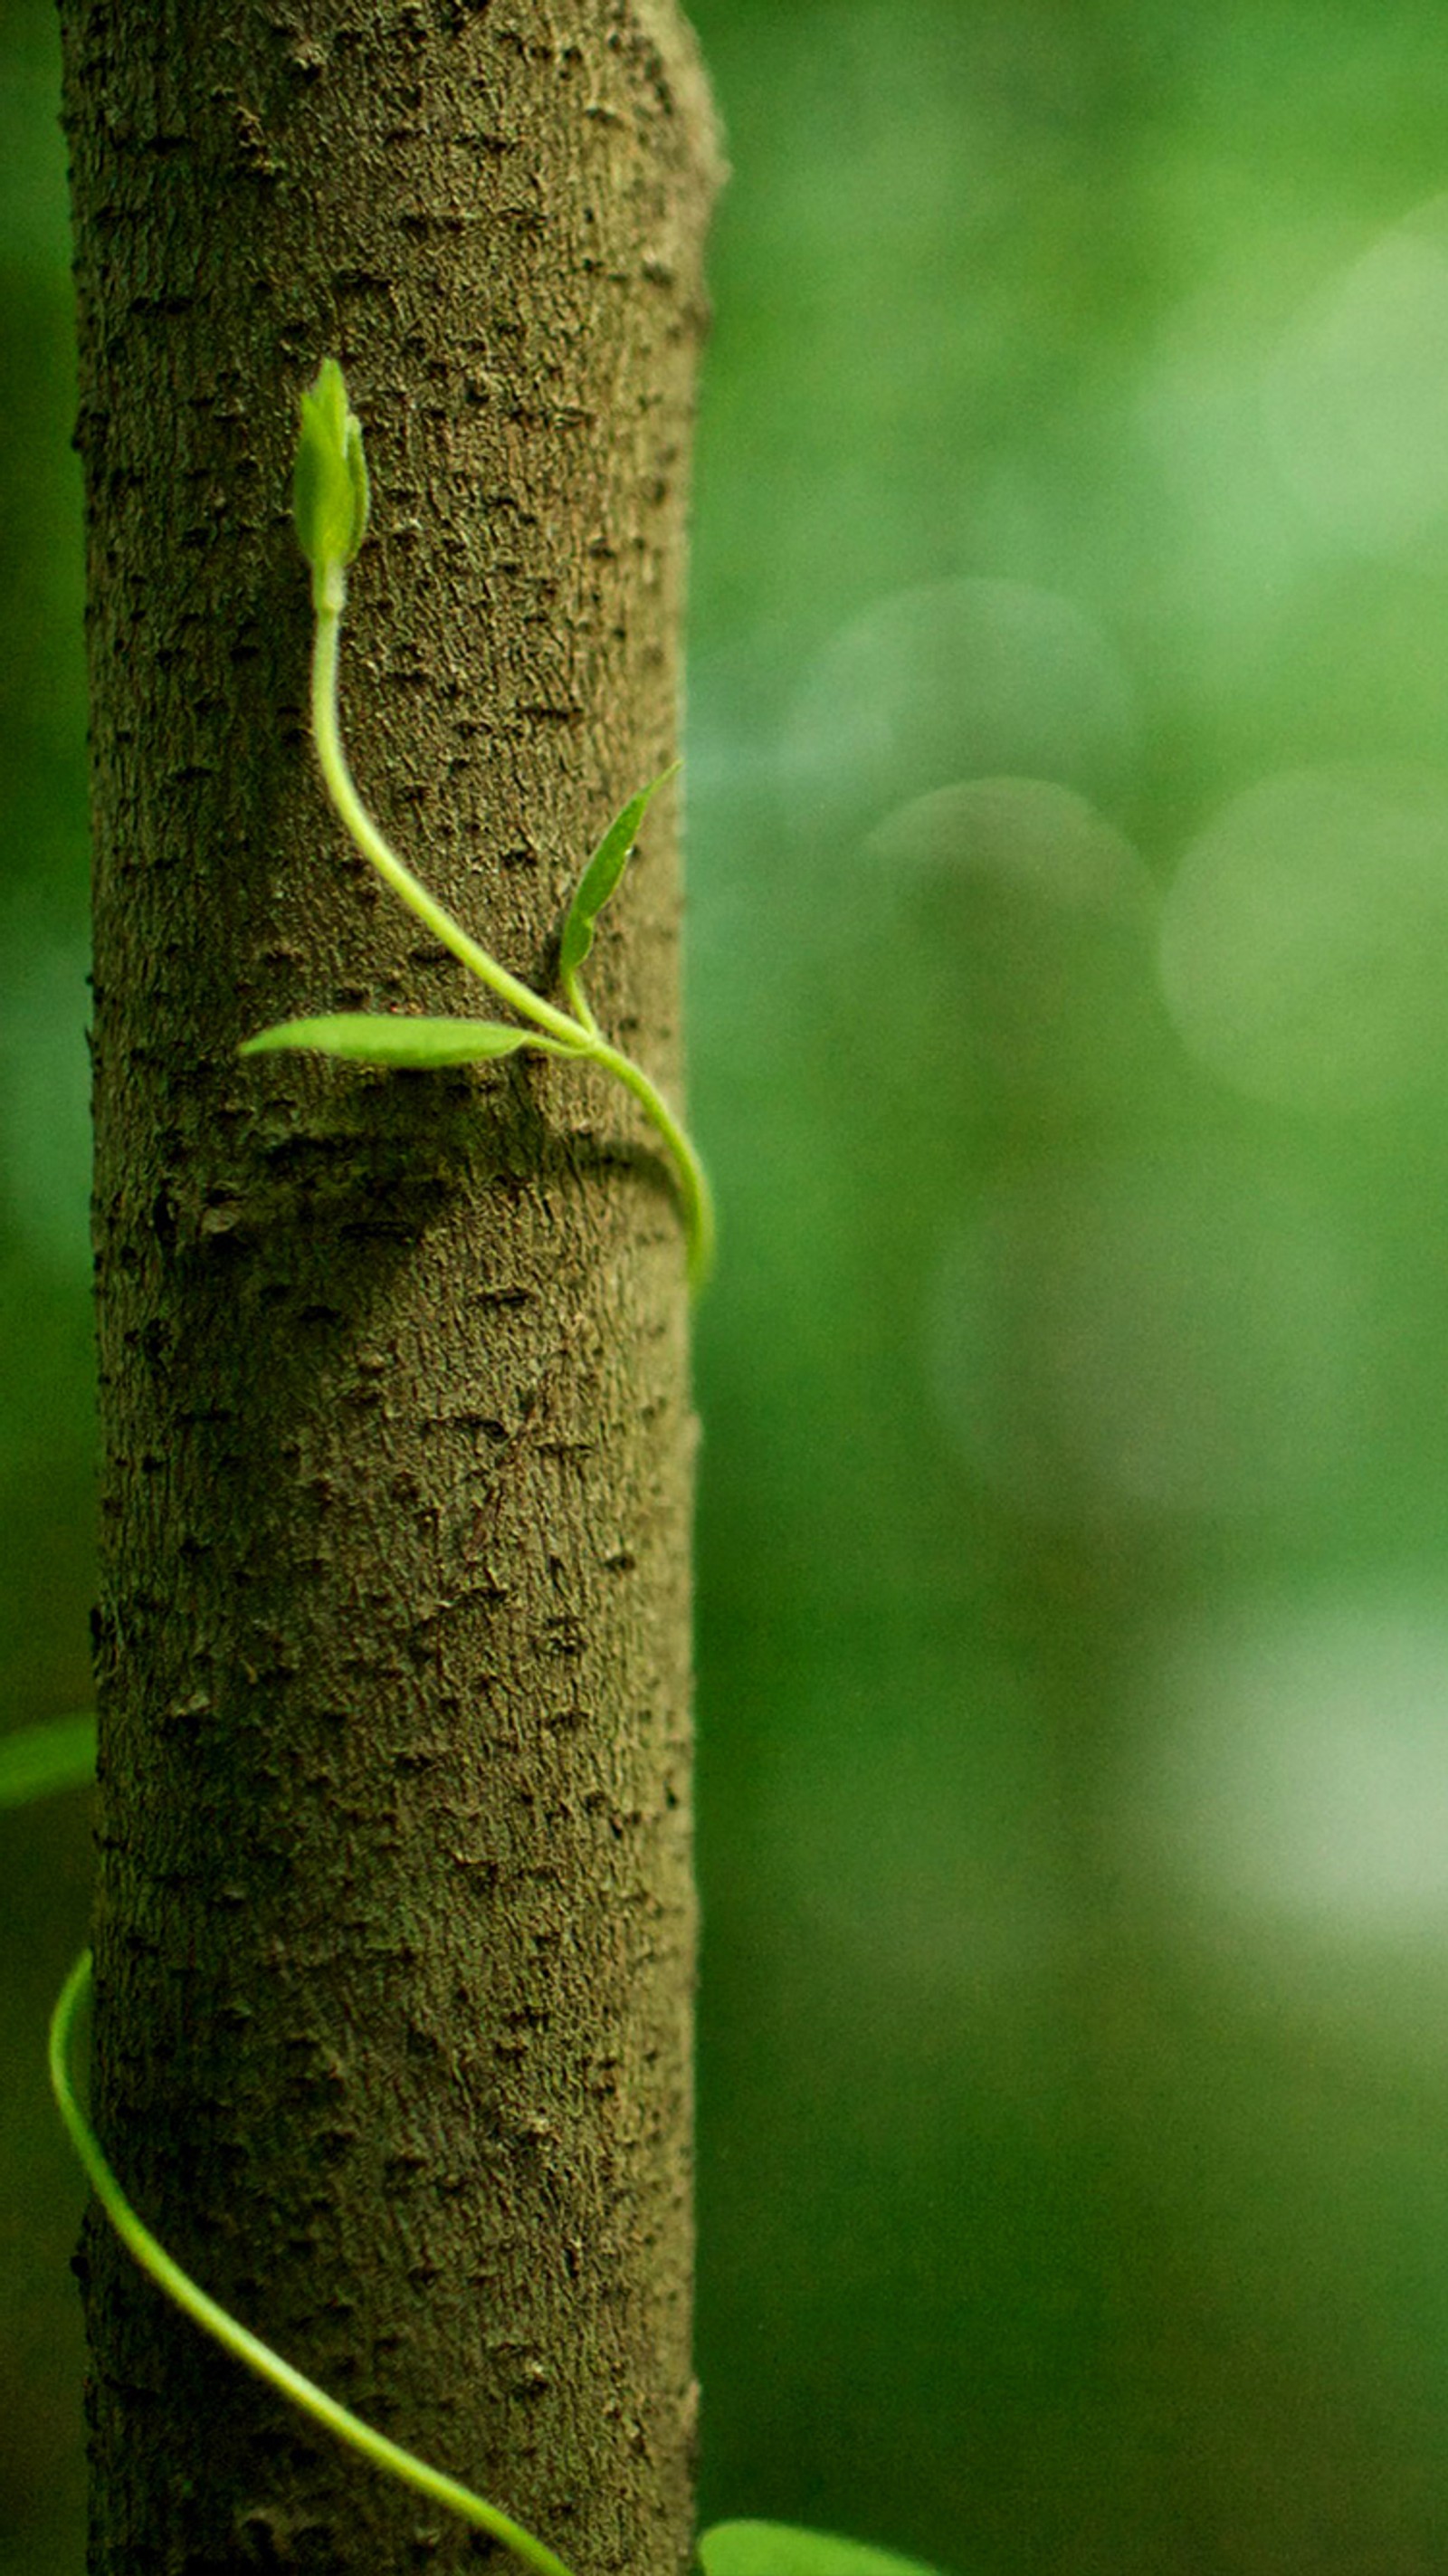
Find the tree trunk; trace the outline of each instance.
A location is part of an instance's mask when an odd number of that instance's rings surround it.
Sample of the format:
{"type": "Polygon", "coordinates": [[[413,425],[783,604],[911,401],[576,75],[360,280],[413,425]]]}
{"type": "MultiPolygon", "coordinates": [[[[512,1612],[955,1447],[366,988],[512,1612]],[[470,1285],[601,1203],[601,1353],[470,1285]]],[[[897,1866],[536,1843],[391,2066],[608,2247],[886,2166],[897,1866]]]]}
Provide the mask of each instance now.
{"type": "MultiPolygon", "coordinates": [[[[503,960],[544,989],[570,882],[609,814],[672,754],[687,452],[715,142],[701,70],[671,0],[63,0],[80,299],[96,856],[96,1225],[103,1430],[102,1807],[93,2100],[95,2124],[140,2212],[206,2288],[358,2412],[529,2523],[580,2570],[676,2571],[690,2543],[689,1415],[683,1239],[664,1161],[618,1086],[562,1063],[413,1077],[296,1056],[238,1059],[237,1042],[279,1017],[362,1007],[476,1011],[486,1000],[370,879],[325,808],[304,734],[310,606],[287,509],[298,394],[327,352],[342,358],[373,466],[374,530],[351,578],[341,703],[358,780],[421,874],[503,960]]],[[[333,2575],[461,2565],[477,2539],[333,2446],[217,2353],[94,2227],[87,2237],[95,2576],[306,2566],[333,2575]]],[[[663,797],[594,955],[598,1017],[666,1086],[677,1084],[677,878],[663,797]]]]}

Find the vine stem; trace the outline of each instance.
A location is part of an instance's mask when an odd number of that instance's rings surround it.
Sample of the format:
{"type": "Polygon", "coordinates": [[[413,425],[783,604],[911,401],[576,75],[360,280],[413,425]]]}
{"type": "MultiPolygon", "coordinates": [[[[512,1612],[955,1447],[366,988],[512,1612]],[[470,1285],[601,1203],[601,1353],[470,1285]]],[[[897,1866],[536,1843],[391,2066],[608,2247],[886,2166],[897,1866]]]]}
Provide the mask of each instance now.
{"type": "Polygon", "coordinates": [[[353,840],[386,883],[466,968],[523,1018],[542,1028],[571,1053],[590,1054],[594,1045],[588,1028],[535,993],[475,942],[397,856],[368,811],[356,787],[341,738],[338,707],[339,642],[343,603],[341,574],[334,591],[317,610],[312,668],[312,721],[319,764],[331,802],[353,840]]]}
{"type": "Polygon", "coordinates": [[[339,708],[340,633],[345,600],[345,573],[331,565],[317,600],[311,682],[311,713],[317,757],[330,802],[357,847],[406,906],[470,972],[521,1018],[546,1034],[538,1042],[546,1052],[597,1064],[627,1087],[661,1137],[674,1163],[688,1232],[690,1288],[697,1294],[711,1273],[717,1230],[707,1174],[686,1132],[647,1073],[602,1036],[592,1012],[574,987],[569,990],[579,1016],[556,1008],[499,963],[471,937],[396,854],[368,810],[353,779],[341,735],[339,708]]]}
{"type": "Polygon", "coordinates": [[[716,1227],[711,1189],[704,1167],[687,1134],[651,1080],[636,1063],[599,1036],[587,1050],[593,1061],[616,1076],[636,1099],[665,1142],[673,1159],[686,1222],[690,1289],[697,1297],[711,1274],[716,1248],[716,1227]]]}
{"type": "Polygon", "coordinates": [[[48,2067],[55,2100],[70,2140],[110,2224],[140,2266],[183,2312],[237,2359],[373,2465],[500,2542],[539,2576],[573,2576],[565,2562],[512,2518],[460,2482],[435,2469],[358,2418],[239,2323],[184,2272],[147,2229],[127,2199],[77,2101],[69,2071],[74,2024],[92,1983],[92,1955],[84,1951],[67,1977],[51,2018],[48,2067]]]}

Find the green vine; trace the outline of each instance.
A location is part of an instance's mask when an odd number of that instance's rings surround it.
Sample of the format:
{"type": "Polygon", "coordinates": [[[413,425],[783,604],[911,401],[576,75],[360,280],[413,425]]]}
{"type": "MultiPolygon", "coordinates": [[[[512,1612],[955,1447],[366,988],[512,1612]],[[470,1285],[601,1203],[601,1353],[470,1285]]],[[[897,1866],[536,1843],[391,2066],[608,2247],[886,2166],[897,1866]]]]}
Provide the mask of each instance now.
{"type": "MultiPolygon", "coordinates": [[[[87,1949],[70,1970],[51,2017],[48,2056],[51,2089],[70,2141],[107,2218],[140,2267],[182,2312],[245,2366],[377,2469],[425,2496],[499,2542],[537,2576],[573,2576],[565,2561],[504,2511],[367,2424],[255,2336],[197,2284],[152,2235],[128,2200],[76,2098],[71,2071],[74,2028],[92,1987],[92,1958],[87,1949]]],[[[791,2525],[734,2519],[701,2533],[695,2548],[704,2576],[936,2576],[936,2571],[891,2552],[791,2525]]],[[[74,1751],[62,1742],[69,1727],[90,1721],[59,1721],[21,1732],[29,1738],[53,1737],[51,1777],[41,1783],[39,1754],[28,1764],[26,1796],[75,1784],[74,1751]]],[[[17,1802],[14,1776],[0,1760],[0,1807],[17,1802]]]]}
{"type": "Polygon", "coordinates": [[[312,731],[320,770],[331,804],[358,850],[411,912],[515,1017],[514,1022],[365,1014],[304,1018],[270,1027],[245,1043],[243,1054],[301,1048],[395,1068],[430,1069],[502,1057],[526,1049],[603,1069],[629,1090],[662,1139],[671,1157],[686,1226],[690,1282],[696,1294],[709,1276],[715,1249],[715,1222],[707,1177],[691,1140],[648,1075],[604,1037],[583,992],[579,973],[591,950],[597,918],[621,880],[649,802],[675,770],[667,770],[631,799],[612,822],[582,873],[561,933],[559,963],[567,1010],[545,999],[494,959],[427,890],[393,850],[358,793],[342,744],[338,707],[339,648],[348,570],[361,546],[370,516],[369,488],[360,423],[350,409],[341,367],[329,357],[304,399],[294,482],[294,517],[303,553],[311,568],[315,625],[311,688],[312,731]]]}
{"type": "Polygon", "coordinates": [[[368,2461],[504,2544],[538,2576],[572,2576],[564,2561],[505,2513],[366,2424],[247,2330],[189,2277],[147,2229],[127,2199],[75,2097],[70,2072],[71,2038],[78,2010],[90,1991],[93,1964],[88,1949],[72,1967],[53,2012],[49,2043],[49,2077],[63,2123],[106,2216],[137,2263],[183,2312],[241,2362],[368,2461]]]}
{"type": "MultiPolygon", "coordinates": [[[[302,1019],[267,1029],[245,1043],[243,1054],[301,1047],[377,1065],[425,1069],[502,1057],[525,1048],[605,1069],[627,1088],[660,1134],[672,1158],[687,1235],[691,1284],[697,1290],[709,1272],[716,1237],[708,1182],[692,1143],[646,1074],[602,1036],[579,979],[592,945],[595,921],[621,879],[648,804],[670,771],[632,798],[609,827],[578,883],[561,935],[559,965],[566,1011],[535,993],[480,947],[397,858],[360,799],[342,748],[337,707],[339,641],[348,570],[366,532],[370,498],[360,425],[350,410],[340,366],[328,359],[303,401],[294,490],[296,526],[311,572],[316,621],[311,716],[318,759],[331,802],[358,849],[419,920],[515,1015],[515,1022],[359,1014],[302,1019]]],[[[49,2074],[61,2121],[107,2219],[142,2270],[175,2305],[238,2360],[373,2466],[438,2503],[510,2550],[536,2576],[572,2576],[565,2562],[501,2509],[367,2425],[235,2319],[175,2262],[129,2202],[77,2098],[72,2072],[75,2028],[93,1982],[88,1949],[66,1978],[49,2026],[49,2074]]],[[[696,2543],[703,2576],[933,2576],[916,2562],[854,2542],[775,2523],[740,2519],[713,2526],[696,2543]]],[[[0,1810],[85,1782],[95,1773],[95,1719],[81,1715],[14,1731],[0,1742],[0,1810]]]]}

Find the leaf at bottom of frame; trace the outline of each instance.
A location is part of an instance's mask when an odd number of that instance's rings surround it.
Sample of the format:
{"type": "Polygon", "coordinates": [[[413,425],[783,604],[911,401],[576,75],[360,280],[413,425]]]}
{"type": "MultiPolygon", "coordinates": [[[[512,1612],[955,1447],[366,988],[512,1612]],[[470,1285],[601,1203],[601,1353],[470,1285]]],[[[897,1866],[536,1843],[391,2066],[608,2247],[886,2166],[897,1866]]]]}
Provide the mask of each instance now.
{"type": "Polygon", "coordinates": [[[705,2576],[936,2576],[921,2562],[863,2543],[787,2524],[754,2520],[733,2520],[716,2525],[699,2536],[696,2553],[705,2576]]]}

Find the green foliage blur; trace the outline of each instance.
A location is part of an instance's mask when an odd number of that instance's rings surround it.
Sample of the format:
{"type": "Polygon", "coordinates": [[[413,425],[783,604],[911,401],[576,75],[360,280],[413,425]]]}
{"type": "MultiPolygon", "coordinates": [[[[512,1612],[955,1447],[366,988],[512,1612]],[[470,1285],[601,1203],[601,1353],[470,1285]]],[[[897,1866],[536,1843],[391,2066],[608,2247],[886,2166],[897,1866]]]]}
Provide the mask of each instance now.
{"type": "MultiPolygon", "coordinates": [[[[1429,2576],[1448,2543],[1448,296],[1448,37],[1424,0],[694,0],[731,141],[698,463],[689,726],[693,1108],[725,1211],[725,1257],[698,1335],[705,1441],[701,1522],[703,2511],[834,2527],[973,2576],[1429,2576]]],[[[0,27],[0,1516],[0,1724],[84,1703],[92,1440],[86,1274],[84,729],[65,204],[48,5],[10,0],[0,27]]],[[[80,1800],[0,1821],[0,2576],[70,2576],[80,2566],[78,2332],[64,2269],[81,2198],[43,2099],[42,2022],[83,1925],[89,1859],[80,1800]]]]}

